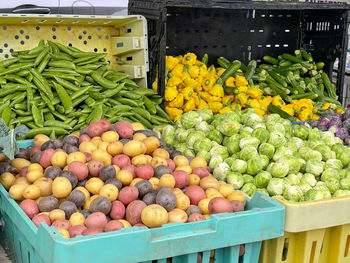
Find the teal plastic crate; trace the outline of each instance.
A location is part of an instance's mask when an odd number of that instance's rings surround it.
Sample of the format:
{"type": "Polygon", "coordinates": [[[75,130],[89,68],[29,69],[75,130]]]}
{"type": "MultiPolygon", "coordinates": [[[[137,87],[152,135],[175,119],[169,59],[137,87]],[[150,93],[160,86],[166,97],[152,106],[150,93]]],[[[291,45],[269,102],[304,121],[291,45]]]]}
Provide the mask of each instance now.
{"type": "MultiPolygon", "coordinates": [[[[180,223],[166,224],[159,228],[149,229],[145,227],[134,227],[122,229],[115,232],[103,233],[86,237],[80,236],[70,239],[64,239],[55,228],[42,224],[37,228],[9,195],[7,191],[0,185],[0,242],[2,246],[6,248],[13,262],[57,263],[82,262],[125,263],[148,262],[166,263],[168,258],[172,258],[172,263],[197,263],[198,252],[202,252],[202,263],[209,263],[212,250],[215,250],[214,263],[228,263],[235,262],[254,263],[258,261],[262,241],[283,236],[285,207],[275,200],[262,193],[257,192],[252,199],[247,199],[246,212],[217,214],[204,221],[184,224],[180,223]],[[245,255],[239,259],[239,252],[240,244],[245,244],[245,255]]],[[[29,141],[19,141],[21,147],[27,147],[33,143],[29,141]]]]}

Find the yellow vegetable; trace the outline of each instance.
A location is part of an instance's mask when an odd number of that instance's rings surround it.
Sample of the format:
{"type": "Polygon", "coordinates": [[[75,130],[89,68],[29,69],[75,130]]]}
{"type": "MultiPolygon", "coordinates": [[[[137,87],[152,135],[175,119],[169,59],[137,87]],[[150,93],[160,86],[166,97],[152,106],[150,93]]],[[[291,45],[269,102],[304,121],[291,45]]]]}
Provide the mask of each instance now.
{"type": "Polygon", "coordinates": [[[209,106],[206,102],[206,100],[205,102],[202,98],[200,101],[199,99],[199,103],[197,107],[197,110],[199,110],[203,108],[209,108],[209,106]]]}
{"type": "Polygon", "coordinates": [[[235,81],[234,76],[233,78],[232,76],[228,78],[225,82],[226,86],[233,87],[235,87],[235,81]]]}
{"type": "Polygon", "coordinates": [[[203,89],[206,91],[207,91],[215,84],[215,80],[212,76],[208,76],[210,77],[206,77],[203,81],[202,84],[203,89]]]}
{"type": "Polygon", "coordinates": [[[248,89],[248,86],[239,86],[238,89],[239,93],[246,93],[248,89]]]}
{"type": "Polygon", "coordinates": [[[290,104],[288,105],[283,105],[282,104],[281,109],[289,114],[289,115],[294,116],[294,110],[292,105],[290,104]]]}
{"type": "Polygon", "coordinates": [[[321,117],[317,114],[312,114],[311,119],[313,120],[317,120],[321,117]]]}
{"type": "Polygon", "coordinates": [[[262,97],[263,95],[263,91],[261,89],[255,88],[249,88],[246,92],[246,94],[255,99],[258,99],[262,97]]]}
{"type": "Polygon", "coordinates": [[[222,73],[227,69],[223,68],[217,68],[217,75],[218,77],[222,75],[222,73]]]}
{"type": "Polygon", "coordinates": [[[240,104],[242,106],[244,106],[247,101],[246,95],[243,93],[239,93],[239,94],[235,96],[235,103],[240,104]]]}
{"type": "Polygon", "coordinates": [[[200,100],[200,98],[199,98],[197,93],[193,92],[191,99],[193,99],[195,103],[195,107],[198,107],[200,100]]]}
{"type": "Polygon", "coordinates": [[[223,114],[229,111],[231,111],[231,108],[226,106],[227,107],[222,108],[219,112],[219,114],[223,114]]]}
{"type": "Polygon", "coordinates": [[[178,94],[178,92],[176,88],[174,87],[166,87],[165,92],[165,100],[167,101],[171,101],[175,99],[178,94]]]}
{"type": "Polygon", "coordinates": [[[196,63],[197,57],[194,53],[187,53],[182,59],[182,63],[185,64],[190,65],[194,65],[196,63]]]}
{"type": "Polygon", "coordinates": [[[189,100],[192,96],[193,92],[193,89],[191,87],[187,87],[182,90],[181,89],[181,93],[184,95],[185,100],[189,100]]]}
{"type": "Polygon", "coordinates": [[[331,105],[331,103],[325,103],[322,107],[322,109],[328,109],[331,105]]]}
{"type": "Polygon", "coordinates": [[[203,100],[208,101],[210,97],[211,97],[209,93],[204,91],[201,91],[197,93],[199,94],[199,95],[203,100]]]}
{"type": "Polygon", "coordinates": [[[221,102],[221,98],[219,97],[214,96],[210,96],[207,101],[208,102],[221,102]]]}
{"type": "Polygon", "coordinates": [[[165,109],[169,116],[173,121],[175,121],[180,118],[183,112],[183,111],[177,108],[166,107],[165,109]]]}
{"type": "Polygon", "coordinates": [[[251,107],[256,108],[260,108],[260,105],[258,100],[256,99],[250,99],[248,100],[247,101],[247,102],[251,107]]]}
{"type": "Polygon", "coordinates": [[[345,112],[340,108],[338,108],[336,112],[342,114],[345,112]]]}
{"type": "Polygon", "coordinates": [[[257,114],[261,117],[263,117],[261,118],[265,117],[266,112],[260,108],[254,108],[254,109],[256,113],[257,114]]]}
{"type": "Polygon", "coordinates": [[[272,104],[276,106],[281,106],[285,104],[285,103],[279,95],[278,96],[274,96],[272,99],[272,104]]]}
{"type": "Polygon", "coordinates": [[[199,75],[199,67],[195,65],[194,65],[190,67],[188,71],[188,72],[193,79],[197,78],[199,75]]]}
{"type": "Polygon", "coordinates": [[[157,88],[158,78],[156,78],[154,82],[152,84],[152,89],[155,91],[159,90],[157,88]]]}
{"type": "Polygon", "coordinates": [[[247,86],[248,84],[248,83],[244,76],[237,75],[236,78],[236,84],[238,87],[241,86],[247,86]]]}
{"type": "Polygon", "coordinates": [[[177,64],[171,72],[172,75],[177,77],[181,78],[183,73],[184,65],[180,64],[177,64]]]}
{"type": "Polygon", "coordinates": [[[199,77],[204,77],[208,74],[208,70],[206,65],[204,64],[203,64],[199,66],[199,77]]]}
{"type": "Polygon", "coordinates": [[[305,121],[310,119],[312,115],[312,112],[308,111],[310,110],[305,109],[301,111],[300,111],[298,115],[298,116],[301,121],[305,121]]]}
{"type": "Polygon", "coordinates": [[[192,111],[194,110],[196,105],[195,104],[195,100],[192,98],[186,102],[184,106],[184,112],[192,111]]]}
{"type": "Polygon", "coordinates": [[[220,97],[224,97],[225,93],[224,94],[224,90],[222,86],[218,84],[216,84],[209,89],[209,94],[213,96],[220,97]]]}
{"type": "Polygon", "coordinates": [[[168,79],[167,84],[167,86],[178,86],[182,81],[179,77],[173,76],[172,77],[168,79]]]}
{"type": "Polygon", "coordinates": [[[209,108],[214,112],[212,113],[216,113],[220,111],[223,107],[222,103],[221,103],[217,101],[211,101],[213,102],[208,102],[209,108]]]}
{"type": "Polygon", "coordinates": [[[169,103],[169,107],[175,107],[173,108],[181,107],[183,105],[184,101],[184,95],[181,93],[179,93],[175,99],[169,103]]]}
{"type": "Polygon", "coordinates": [[[198,84],[196,80],[189,78],[188,78],[184,79],[185,88],[186,87],[188,87],[194,89],[198,87],[198,84]]]}
{"type": "Polygon", "coordinates": [[[172,56],[166,56],[166,68],[170,70],[170,71],[174,69],[174,68],[179,62],[180,61],[176,58],[172,56]]]}
{"type": "Polygon", "coordinates": [[[227,95],[223,97],[222,101],[224,104],[231,103],[232,103],[233,99],[234,101],[234,96],[232,95],[227,95]]]}

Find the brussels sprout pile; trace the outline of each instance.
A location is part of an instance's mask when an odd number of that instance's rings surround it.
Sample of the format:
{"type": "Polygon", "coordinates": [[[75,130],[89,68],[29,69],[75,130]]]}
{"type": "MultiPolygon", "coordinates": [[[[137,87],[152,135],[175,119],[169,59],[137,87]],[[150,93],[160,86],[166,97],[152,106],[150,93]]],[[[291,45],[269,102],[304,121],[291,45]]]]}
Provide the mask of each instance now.
{"type": "Polygon", "coordinates": [[[317,200],[337,196],[350,195],[350,147],[344,146],[340,138],[336,137],[332,131],[322,131],[316,128],[311,129],[300,125],[294,125],[288,120],[282,119],[278,114],[270,114],[263,119],[252,110],[240,111],[231,111],[221,115],[214,115],[210,109],[202,109],[197,112],[186,112],[173,126],[169,125],[163,128],[161,136],[168,145],[188,156],[203,156],[208,162],[214,176],[220,180],[224,180],[233,185],[236,190],[240,190],[252,197],[257,190],[273,197],[279,196],[291,201],[297,202],[311,200],[317,200]]]}

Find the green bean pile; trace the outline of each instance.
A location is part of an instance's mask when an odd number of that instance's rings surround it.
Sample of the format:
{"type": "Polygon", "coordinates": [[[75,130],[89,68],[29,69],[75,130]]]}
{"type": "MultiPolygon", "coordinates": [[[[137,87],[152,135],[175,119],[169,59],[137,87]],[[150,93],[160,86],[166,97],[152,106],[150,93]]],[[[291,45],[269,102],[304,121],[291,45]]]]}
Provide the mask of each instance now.
{"type": "Polygon", "coordinates": [[[37,134],[47,134],[54,138],[78,131],[81,127],[104,118],[113,123],[117,121],[124,120],[131,122],[141,122],[146,128],[151,129],[156,125],[160,125],[172,122],[160,106],[162,99],[153,89],[141,88],[125,74],[107,69],[108,64],[105,60],[106,53],[83,52],[76,48],[49,41],[47,43],[40,41],[37,47],[30,50],[12,52],[13,58],[0,61],[0,115],[11,129],[24,124],[31,129],[26,138],[32,138],[37,134]]]}

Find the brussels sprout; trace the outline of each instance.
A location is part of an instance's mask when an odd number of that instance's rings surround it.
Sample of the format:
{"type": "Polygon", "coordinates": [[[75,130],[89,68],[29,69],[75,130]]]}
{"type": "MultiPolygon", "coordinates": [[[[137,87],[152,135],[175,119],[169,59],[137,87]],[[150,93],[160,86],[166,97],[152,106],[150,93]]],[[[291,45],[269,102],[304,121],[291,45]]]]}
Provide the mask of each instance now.
{"type": "Polygon", "coordinates": [[[222,119],[218,125],[217,128],[223,135],[227,136],[231,136],[238,133],[240,129],[241,125],[238,121],[232,120],[222,119]]]}
{"type": "Polygon", "coordinates": [[[256,148],[252,147],[246,147],[242,149],[239,154],[240,154],[240,159],[247,161],[252,158],[254,158],[258,156],[258,153],[256,148]]]}
{"type": "Polygon", "coordinates": [[[306,153],[305,154],[305,160],[308,161],[306,160],[311,160],[322,161],[322,154],[320,152],[313,150],[310,151],[306,153]]]}
{"type": "Polygon", "coordinates": [[[288,173],[289,171],[289,167],[287,163],[285,162],[275,162],[277,163],[273,163],[271,167],[271,171],[270,172],[273,177],[281,178],[285,177],[288,173]]]}
{"type": "Polygon", "coordinates": [[[318,200],[320,200],[324,198],[324,196],[322,192],[323,191],[318,191],[315,189],[312,189],[308,190],[305,194],[305,201],[318,200]]]}
{"type": "Polygon", "coordinates": [[[262,169],[265,169],[269,163],[270,162],[269,158],[265,155],[260,155],[260,159],[262,164],[262,169]]]}
{"type": "Polygon", "coordinates": [[[316,179],[314,175],[310,173],[306,173],[302,176],[301,181],[301,183],[306,183],[312,187],[314,187],[316,184],[316,179]]]}
{"type": "Polygon", "coordinates": [[[304,127],[306,126],[298,125],[294,125],[293,128],[293,132],[294,136],[299,138],[305,141],[308,137],[309,131],[308,133],[308,128],[304,127]]]}
{"type": "Polygon", "coordinates": [[[287,187],[292,186],[291,182],[287,177],[283,177],[285,178],[282,178],[283,182],[283,188],[284,186],[283,190],[284,189],[287,187]]]}
{"type": "Polygon", "coordinates": [[[259,154],[261,155],[265,155],[270,159],[272,159],[274,155],[275,151],[275,146],[271,145],[273,144],[266,143],[262,143],[259,147],[259,154]]]}
{"type": "Polygon", "coordinates": [[[246,114],[243,114],[242,119],[242,123],[246,126],[251,127],[255,127],[253,126],[257,124],[255,123],[261,123],[263,122],[263,118],[261,118],[258,114],[254,113],[250,113],[246,114]]]}
{"type": "Polygon", "coordinates": [[[267,195],[268,197],[269,195],[268,191],[264,188],[258,188],[257,187],[256,192],[261,192],[267,195]]]}
{"type": "Polygon", "coordinates": [[[299,188],[303,191],[304,194],[309,190],[313,188],[307,183],[303,182],[302,182],[298,184],[299,188]]]}
{"type": "Polygon", "coordinates": [[[186,129],[193,128],[199,123],[200,123],[202,119],[200,116],[200,114],[194,111],[184,113],[180,118],[181,120],[182,127],[186,129]]]}
{"type": "Polygon", "coordinates": [[[237,172],[241,174],[244,174],[246,172],[247,168],[247,162],[243,160],[239,159],[235,159],[237,160],[234,160],[231,166],[231,170],[235,172],[237,172]]]}
{"type": "Polygon", "coordinates": [[[222,144],[221,143],[223,139],[223,137],[221,133],[219,132],[221,131],[216,130],[212,130],[207,134],[207,138],[218,143],[218,144],[222,144]]]}
{"type": "Polygon", "coordinates": [[[274,114],[267,115],[264,119],[265,123],[277,123],[282,121],[282,120],[279,114],[273,113],[274,114]]]}
{"type": "Polygon", "coordinates": [[[274,132],[275,131],[280,133],[284,135],[285,137],[286,132],[284,127],[282,123],[266,123],[267,130],[270,132],[274,132]]]}
{"type": "Polygon", "coordinates": [[[283,184],[284,184],[282,179],[278,178],[271,178],[266,189],[271,196],[278,195],[282,195],[283,191],[283,184]]]}
{"type": "Polygon", "coordinates": [[[331,146],[331,150],[335,152],[337,155],[345,151],[345,147],[344,147],[343,143],[337,143],[331,146]]]}
{"type": "Polygon", "coordinates": [[[325,143],[326,145],[330,146],[335,144],[335,137],[333,132],[329,131],[326,131],[322,133],[321,138],[325,143]]]}
{"type": "Polygon", "coordinates": [[[209,151],[211,148],[212,147],[210,139],[206,138],[201,138],[203,139],[200,139],[194,143],[193,147],[196,152],[205,151],[209,151]]]}
{"type": "Polygon", "coordinates": [[[206,137],[204,133],[201,131],[196,131],[198,132],[193,132],[189,134],[186,140],[186,144],[189,149],[193,149],[194,145],[195,142],[201,139],[206,137]]]}
{"type": "Polygon", "coordinates": [[[282,146],[278,148],[277,149],[273,157],[273,160],[276,161],[280,159],[281,157],[286,156],[291,156],[293,155],[293,151],[290,149],[283,146],[282,146]]]}
{"type": "Polygon", "coordinates": [[[325,164],[325,169],[329,168],[342,169],[343,167],[342,162],[340,160],[336,159],[328,159],[325,164]]]}
{"type": "Polygon", "coordinates": [[[260,143],[260,142],[257,138],[253,137],[248,137],[240,139],[239,144],[240,149],[242,149],[246,147],[250,147],[251,146],[255,148],[259,148],[258,147],[260,143]]]}
{"type": "Polygon", "coordinates": [[[175,145],[175,149],[183,153],[187,148],[187,147],[186,143],[180,143],[175,145]]]}
{"type": "Polygon", "coordinates": [[[306,162],[306,171],[307,173],[311,173],[315,175],[315,176],[319,176],[323,171],[324,163],[316,160],[310,160],[306,162]]]}
{"type": "Polygon", "coordinates": [[[292,186],[293,185],[297,185],[301,182],[301,178],[297,175],[293,173],[294,174],[289,174],[287,177],[289,180],[292,186]]]}
{"type": "Polygon", "coordinates": [[[337,159],[341,161],[344,168],[345,167],[349,164],[350,155],[349,157],[349,154],[347,152],[343,151],[344,152],[338,153],[336,155],[337,159]]]}
{"type": "Polygon", "coordinates": [[[227,137],[226,144],[227,145],[223,144],[227,147],[228,152],[231,154],[239,152],[240,150],[239,144],[240,140],[240,136],[237,134],[227,137]]]}
{"type": "Polygon", "coordinates": [[[318,130],[320,129],[314,128],[312,129],[308,129],[308,133],[309,131],[308,136],[309,140],[315,140],[313,139],[317,140],[321,139],[322,131],[318,130]]]}
{"type": "Polygon", "coordinates": [[[249,196],[252,197],[255,193],[257,188],[256,187],[253,183],[248,183],[244,185],[241,189],[241,191],[245,193],[249,196]]]}
{"type": "Polygon", "coordinates": [[[241,174],[236,172],[231,172],[227,174],[226,178],[227,182],[233,186],[235,190],[239,190],[243,186],[244,182],[243,178],[241,174]]]}
{"type": "Polygon", "coordinates": [[[251,175],[247,174],[243,174],[243,177],[242,175],[244,182],[244,184],[249,183],[253,183],[254,181],[254,177],[251,175]]]}
{"type": "Polygon", "coordinates": [[[283,192],[283,197],[287,200],[295,202],[303,201],[304,199],[304,194],[302,190],[301,190],[299,186],[293,185],[285,188],[283,192]]]}
{"type": "Polygon", "coordinates": [[[333,197],[332,196],[330,191],[328,190],[325,190],[321,191],[323,195],[323,197],[324,199],[329,198],[333,197]]]}
{"type": "Polygon", "coordinates": [[[310,140],[306,142],[306,146],[307,146],[312,149],[315,149],[317,146],[322,145],[327,145],[321,140],[310,140]]]}
{"type": "Polygon", "coordinates": [[[282,122],[283,125],[285,130],[286,137],[290,137],[289,138],[292,136],[293,130],[293,126],[291,121],[287,119],[283,119],[282,122]]]}
{"type": "Polygon", "coordinates": [[[334,192],[333,196],[336,197],[345,196],[350,195],[350,190],[338,190],[334,192]]]}
{"type": "Polygon", "coordinates": [[[324,183],[322,185],[318,184],[316,184],[316,185],[313,189],[320,191],[329,191],[328,186],[327,188],[326,183],[322,182],[324,183]]]}
{"type": "Polygon", "coordinates": [[[194,157],[196,156],[195,152],[191,149],[185,149],[185,151],[183,151],[183,155],[185,156],[189,156],[194,157]]]}
{"type": "Polygon", "coordinates": [[[232,157],[229,157],[225,159],[224,160],[225,164],[226,163],[231,167],[233,163],[236,159],[237,158],[235,158],[231,156],[232,157]]]}
{"type": "Polygon", "coordinates": [[[312,150],[312,149],[306,146],[303,146],[299,148],[299,153],[303,156],[301,157],[305,158],[305,156],[308,152],[312,150]]]}
{"type": "Polygon", "coordinates": [[[292,141],[294,141],[298,149],[299,149],[304,146],[305,146],[305,144],[303,140],[297,137],[292,137],[292,141]]]}
{"type": "Polygon", "coordinates": [[[214,116],[212,110],[211,110],[207,108],[204,108],[200,110],[199,109],[198,113],[200,117],[201,117],[203,121],[205,121],[209,123],[211,122],[214,116]]]}
{"type": "Polygon", "coordinates": [[[332,168],[328,168],[324,170],[322,174],[321,179],[324,183],[325,182],[332,179],[336,179],[338,181],[340,180],[339,171],[338,169],[332,168]]]}
{"type": "Polygon", "coordinates": [[[268,141],[268,143],[272,144],[274,146],[277,148],[278,148],[285,144],[286,143],[286,139],[282,133],[275,131],[274,131],[270,133],[270,137],[268,141]]]}
{"type": "Polygon", "coordinates": [[[212,130],[215,128],[206,122],[204,121],[199,122],[201,123],[196,124],[195,129],[195,130],[199,130],[205,132],[203,133],[207,134],[212,130]]]}
{"type": "Polygon", "coordinates": [[[164,141],[165,141],[167,145],[172,145],[172,144],[174,141],[175,128],[171,125],[168,125],[163,128],[161,136],[164,141]]]}
{"type": "Polygon", "coordinates": [[[323,162],[324,161],[328,161],[326,160],[330,159],[331,155],[331,150],[329,146],[325,145],[319,145],[314,148],[314,150],[315,150],[321,153],[322,157],[323,162]]]}
{"type": "Polygon", "coordinates": [[[286,148],[290,149],[293,153],[293,155],[296,151],[297,153],[299,148],[298,149],[296,142],[293,140],[289,140],[285,145],[286,148]]]}
{"type": "Polygon", "coordinates": [[[334,178],[327,180],[325,183],[326,186],[332,194],[339,189],[340,184],[338,180],[334,178]]]}
{"type": "Polygon", "coordinates": [[[260,128],[264,128],[266,131],[266,127],[265,123],[256,123],[253,128],[254,129],[260,128]]]}
{"type": "Polygon", "coordinates": [[[346,177],[346,171],[342,169],[340,170],[339,171],[339,178],[342,179],[346,177]]]}
{"type": "Polygon", "coordinates": [[[267,186],[269,182],[272,177],[270,173],[266,171],[263,171],[259,173],[254,177],[254,185],[258,187],[259,188],[263,188],[267,187],[267,186]]]}
{"type": "Polygon", "coordinates": [[[302,167],[305,163],[306,166],[306,162],[303,159],[297,158],[293,156],[287,155],[283,156],[277,161],[282,162],[284,162],[288,164],[289,168],[289,174],[294,174],[300,171],[302,167]]]}
{"type": "Polygon", "coordinates": [[[343,190],[350,190],[350,178],[348,177],[345,178],[340,180],[340,188],[343,190]]]}
{"type": "Polygon", "coordinates": [[[210,152],[212,156],[215,155],[219,155],[223,158],[221,159],[225,159],[229,157],[229,154],[226,147],[219,145],[215,145],[217,146],[213,146],[211,150],[210,151],[210,152]]]}
{"type": "Polygon", "coordinates": [[[228,164],[224,162],[218,164],[215,169],[214,167],[213,175],[214,177],[219,180],[224,181],[226,180],[226,172],[229,172],[230,168],[228,164]]]}
{"type": "Polygon", "coordinates": [[[240,117],[238,113],[234,111],[229,111],[223,114],[223,119],[232,120],[239,122],[240,122],[240,117]]]}
{"type": "Polygon", "coordinates": [[[190,129],[186,130],[182,128],[177,128],[175,132],[175,138],[178,142],[182,143],[186,142],[186,140],[188,136],[191,132],[194,132],[194,129],[190,129]]]}
{"type": "Polygon", "coordinates": [[[263,166],[263,165],[259,156],[255,157],[254,157],[248,160],[247,165],[247,173],[252,175],[256,175],[257,174],[262,170],[263,166]]]}
{"type": "Polygon", "coordinates": [[[256,138],[261,142],[259,143],[266,143],[268,140],[270,136],[270,135],[269,131],[263,128],[262,128],[258,127],[260,128],[255,128],[252,133],[252,136],[256,138]]]}
{"type": "Polygon", "coordinates": [[[219,164],[223,162],[223,158],[219,155],[212,155],[209,163],[209,166],[211,169],[215,169],[219,164]]]}
{"type": "Polygon", "coordinates": [[[211,158],[211,154],[209,152],[205,151],[201,151],[197,153],[196,156],[200,156],[204,158],[207,162],[207,163],[209,162],[211,158]]]}

